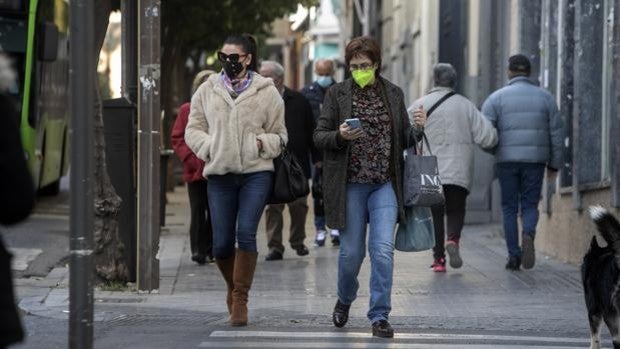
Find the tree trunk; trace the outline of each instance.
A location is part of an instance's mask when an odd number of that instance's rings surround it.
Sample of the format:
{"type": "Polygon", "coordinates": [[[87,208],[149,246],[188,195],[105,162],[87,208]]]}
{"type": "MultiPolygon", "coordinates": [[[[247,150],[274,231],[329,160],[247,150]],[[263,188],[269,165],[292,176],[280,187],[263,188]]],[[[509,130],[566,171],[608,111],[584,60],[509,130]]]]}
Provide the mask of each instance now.
{"type": "MultiPolygon", "coordinates": [[[[174,44],[174,38],[169,37],[169,31],[165,31],[162,58],[162,77],[167,77],[161,79],[162,93],[162,110],[164,110],[164,119],[162,123],[162,145],[164,149],[171,149],[171,141],[170,136],[172,127],[176,118],[176,113],[179,106],[186,101],[185,90],[182,85],[189,84],[185,81],[184,66],[184,61],[185,53],[178,46],[174,44]]],[[[174,180],[174,164],[177,163],[172,157],[167,164],[168,168],[166,182],[167,184],[166,189],[171,192],[176,184],[174,180]]]]}
{"type": "MultiPolygon", "coordinates": [[[[95,82],[95,108],[94,112],[95,122],[95,209],[94,254],[96,274],[100,280],[109,281],[127,281],[129,274],[123,258],[124,246],[120,239],[118,227],[118,216],[122,200],[116,193],[107,171],[105,148],[102,102],[99,84],[95,82]]],[[[95,40],[95,47],[97,60],[105,38],[110,14],[112,9],[111,0],[96,1],[95,40]]],[[[96,75],[96,70],[92,73],[96,75]]]]}

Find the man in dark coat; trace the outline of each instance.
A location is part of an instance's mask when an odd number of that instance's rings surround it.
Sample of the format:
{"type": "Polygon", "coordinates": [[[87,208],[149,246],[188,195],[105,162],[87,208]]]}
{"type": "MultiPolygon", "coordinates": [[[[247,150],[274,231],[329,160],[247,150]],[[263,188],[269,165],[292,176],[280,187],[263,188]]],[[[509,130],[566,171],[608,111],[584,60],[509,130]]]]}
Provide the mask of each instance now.
{"type": "MultiPolygon", "coordinates": [[[[7,58],[0,54],[0,199],[0,225],[7,225],[16,223],[26,218],[32,210],[34,199],[34,192],[33,183],[27,167],[19,135],[18,122],[18,115],[12,100],[6,93],[14,78],[14,74],[11,69],[7,58]]],[[[21,341],[24,335],[17,311],[13,290],[11,270],[11,255],[5,247],[0,235],[0,348],[4,348],[13,343],[21,341]]]]}
{"type": "MultiPolygon", "coordinates": [[[[303,95],[284,86],[284,69],[279,63],[272,61],[262,61],[259,73],[263,76],[271,78],[284,100],[285,108],[285,120],[288,136],[287,148],[294,156],[301,166],[307,178],[311,178],[311,164],[318,161],[317,152],[313,145],[313,131],[315,127],[311,106],[303,95]]],[[[291,225],[289,243],[299,256],[303,256],[309,253],[308,248],[303,244],[306,236],[305,225],[308,209],[307,198],[303,197],[287,204],[289,209],[291,225]]],[[[268,205],[266,212],[266,229],[269,240],[268,245],[270,252],[266,257],[267,261],[283,259],[284,247],[282,243],[283,217],[284,204],[268,205]]]]}
{"type": "MultiPolygon", "coordinates": [[[[315,63],[315,70],[316,80],[309,85],[303,88],[301,92],[308,100],[312,108],[315,123],[317,123],[321,112],[321,109],[327,90],[335,84],[334,76],[334,65],[333,61],[326,59],[317,59],[315,63]]],[[[322,163],[319,158],[315,165],[312,181],[312,194],[314,201],[314,212],[315,218],[314,220],[316,232],[315,245],[320,247],[324,245],[327,233],[327,229],[325,223],[325,216],[323,204],[322,177],[322,163]]],[[[331,229],[330,234],[332,238],[332,244],[336,246],[339,244],[339,234],[337,229],[331,229]]]]}

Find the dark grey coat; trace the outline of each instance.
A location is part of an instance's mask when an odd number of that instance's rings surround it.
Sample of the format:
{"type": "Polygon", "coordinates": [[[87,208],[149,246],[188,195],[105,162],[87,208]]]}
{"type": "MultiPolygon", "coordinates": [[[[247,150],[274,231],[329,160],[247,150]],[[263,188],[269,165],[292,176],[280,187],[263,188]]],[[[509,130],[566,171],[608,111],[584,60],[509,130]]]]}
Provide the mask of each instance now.
{"type": "MultiPolygon", "coordinates": [[[[326,225],[333,229],[343,229],[345,226],[347,171],[350,149],[349,142],[342,138],[339,132],[339,125],[343,123],[345,119],[351,117],[352,107],[352,80],[348,79],[329,88],[326,95],[317,127],[314,132],[314,141],[317,148],[323,151],[323,169],[324,179],[323,188],[326,219],[326,225]]],[[[390,174],[399,205],[399,219],[404,220],[404,212],[402,196],[402,174],[403,150],[414,141],[415,137],[421,136],[422,130],[411,126],[405,104],[403,93],[401,89],[384,78],[379,78],[392,122],[392,145],[390,174]]]]}

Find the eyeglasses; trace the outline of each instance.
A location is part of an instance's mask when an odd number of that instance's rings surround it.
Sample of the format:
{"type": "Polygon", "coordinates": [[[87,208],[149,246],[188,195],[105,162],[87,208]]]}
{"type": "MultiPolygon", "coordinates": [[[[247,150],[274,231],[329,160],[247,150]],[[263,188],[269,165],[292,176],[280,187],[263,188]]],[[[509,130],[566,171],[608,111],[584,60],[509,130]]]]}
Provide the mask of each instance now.
{"type": "Polygon", "coordinates": [[[241,57],[244,57],[248,55],[246,54],[237,54],[235,53],[228,55],[220,51],[217,54],[218,60],[223,63],[227,61],[229,61],[233,63],[237,63],[241,57]]]}
{"type": "Polygon", "coordinates": [[[351,71],[356,70],[364,70],[372,68],[375,65],[372,63],[362,63],[360,64],[349,64],[349,68],[351,71]]]}

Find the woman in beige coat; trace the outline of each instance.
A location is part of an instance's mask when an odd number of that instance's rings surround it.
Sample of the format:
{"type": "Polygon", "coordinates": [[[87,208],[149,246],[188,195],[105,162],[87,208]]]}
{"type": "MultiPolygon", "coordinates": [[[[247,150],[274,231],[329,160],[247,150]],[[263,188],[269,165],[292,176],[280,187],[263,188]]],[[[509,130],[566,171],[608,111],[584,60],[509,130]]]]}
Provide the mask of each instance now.
{"type": "Polygon", "coordinates": [[[208,198],[214,232],[213,241],[213,253],[216,263],[228,286],[227,303],[229,309],[231,326],[247,326],[247,307],[248,293],[252,284],[257,258],[256,233],[259,221],[272,188],[273,170],[273,159],[281,153],[281,141],[287,142],[287,134],[285,126],[283,101],[271,79],[264,78],[256,73],[256,43],[251,36],[229,36],[217,56],[223,66],[223,72],[213,75],[201,85],[192,97],[190,114],[185,136],[186,143],[199,158],[205,161],[203,176],[207,177],[209,184],[208,198]]]}

